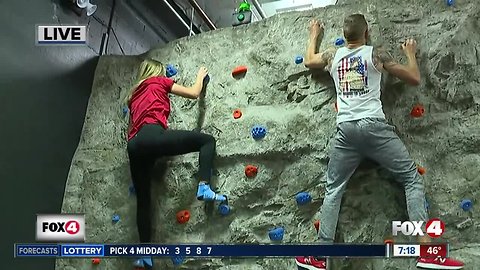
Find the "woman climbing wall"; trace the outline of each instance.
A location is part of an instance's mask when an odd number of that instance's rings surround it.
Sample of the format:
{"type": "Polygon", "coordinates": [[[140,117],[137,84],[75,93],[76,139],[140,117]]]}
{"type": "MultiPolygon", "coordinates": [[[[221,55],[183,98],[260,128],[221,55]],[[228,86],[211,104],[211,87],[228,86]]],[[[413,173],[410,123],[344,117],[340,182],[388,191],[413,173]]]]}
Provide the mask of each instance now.
{"type": "MultiPolygon", "coordinates": [[[[181,86],[165,76],[165,69],[162,63],[152,59],[148,59],[142,62],[138,71],[137,82],[128,95],[125,100],[130,112],[127,140],[128,140],[127,149],[130,162],[130,170],[137,197],[137,224],[140,243],[151,243],[152,222],[151,195],[151,183],[150,174],[157,158],[168,156],[180,155],[193,152],[199,152],[199,181],[197,193],[197,199],[207,201],[225,201],[227,196],[216,194],[210,187],[209,182],[211,178],[216,142],[213,136],[194,131],[176,130],[168,129],[167,121],[170,113],[169,93],[191,99],[197,99],[202,91],[204,80],[208,75],[208,71],[205,67],[201,67],[198,72],[195,83],[190,87],[181,86]]],[[[151,258],[143,258],[135,261],[135,267],[143,267],[147,269],[153,269],[153,264],[151,258]]]]}

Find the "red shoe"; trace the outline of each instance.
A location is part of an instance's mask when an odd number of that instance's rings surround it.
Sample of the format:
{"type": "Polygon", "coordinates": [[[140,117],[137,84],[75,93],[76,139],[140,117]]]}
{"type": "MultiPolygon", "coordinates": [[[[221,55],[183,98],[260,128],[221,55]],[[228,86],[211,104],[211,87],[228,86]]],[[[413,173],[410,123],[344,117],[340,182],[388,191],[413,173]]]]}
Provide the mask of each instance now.
{"type": "Polygon", "coordinates": [[[462,269],[465,265],[461,262],[453,259],[447,258],[443,258],[437,257],[439,258],[419,258],[417,261],[417,265],[415,266],[428,269],[462,269]]]}
{"type": "Polygon", "coordinates": [[[326,270],[326,261],[325,259],[319,260],[315,259],[313,256],[310,256],[306,257],[295,257],[295,261],[297,265],[298,266],[308,270],[326,270]]]}

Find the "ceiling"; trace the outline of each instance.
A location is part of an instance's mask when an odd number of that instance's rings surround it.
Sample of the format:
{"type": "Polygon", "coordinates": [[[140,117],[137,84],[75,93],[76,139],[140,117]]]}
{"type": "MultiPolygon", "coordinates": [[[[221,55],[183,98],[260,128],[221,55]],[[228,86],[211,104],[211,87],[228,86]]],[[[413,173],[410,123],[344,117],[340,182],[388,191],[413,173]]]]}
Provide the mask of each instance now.
{"type": "MultiPolygon", "coordinates": [[[[193,9],[188,0],[126,0],[135,5],[141,5],[145,7],[147,12],[152,14],[153,20],[164,19],[166,15],[176,17],[176,23],[170,24],[173,27],[180,28],[187,33],[189,27],[193,9]],[[170,1],[177,5],[182,12],[181,16],[186,23],[181,22],[178,18],[163,2],[170,1]]],[[[204,11],[217,28],[231,27],[232,23],[233,14],[244,0],[195,0],[204,11]]],[[[264,13],[268,17],[280,13],[289,11],[315,8],[335,4],[338,0],[258,0],[264,13]]],[[[196,28],[202,32],[211,30],[208,26],[196,12],[194,12],[193,21],[196,28]]],[[[248,0],[252,7],[253,17],[252,21],[257,21],[262,19],[259,12],[255,8],[252,0],[248,0]]]]}

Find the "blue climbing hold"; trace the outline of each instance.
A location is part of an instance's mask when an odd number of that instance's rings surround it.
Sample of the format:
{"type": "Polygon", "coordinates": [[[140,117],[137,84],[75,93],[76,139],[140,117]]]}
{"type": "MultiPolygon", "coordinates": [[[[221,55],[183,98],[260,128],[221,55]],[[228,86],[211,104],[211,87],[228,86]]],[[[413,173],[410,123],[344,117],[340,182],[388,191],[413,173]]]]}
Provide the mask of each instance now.
{"type": "Polygon", "coordinates": [[[174,265],[179,265],[183,263],[185,258],[184,257],[176,256],[178,257],[173,257],[171,258],[174,265]]]}
{"type": "Polygon", "coordinates": [[[469,211],[471,209],[473,205],[472,201],[468,199],[465,199],[461,201],[460,206],[464,211],[469,211]]]}
{"type": "Polygon", "coordinates": [[[455,0],[446,0],[446,4],[449,6],[453,6],[455,2],[455,0]]]}
{"type": "Polygon", "coordinates": [[[207,73],[207,75],[204,79],[204,83],[205,85],[209,83],[210,81],[210,77],[207,73]]]}
{"type": "Polygon", "coordinates": [[[230,212],[231,209],[230,209],[229,205],[223,203],[219,205],[218,209],[219,213],[223,216],[227,216],[230,212]]]}
{"type": "Polygon", "coordinates": [[[128,113],[128,107],[123,107],[122,111],[124,116],[126,116],[128,113]]]}
{"type": "Polygon", "coordinates": [[[283,240],[284,232],[285,231],[284,228],[280,227],[273,229],[269,231],[269,236],[270,240],[275,241],[279,241],[283,240]]]}
{"type": "Polygon", "coordinates": [[[177,74],[177,70],[173,65],[169,64],[166,67],[166,77],[170,77],[169,78],[176,75],[177,74]]]}
{"type": "Polygon", "coordinates": [[[118,215],[114,215],[112,218],[112,222],[115,223],[119,222],[120,220],[120,216],[118,215]]]}
{"type": "Polygon", "coordinates": [[[301,56],[297,56],[295,59],[295,63],[297,64],[301,64],[303,61],[303,57],[301,56]]]}
{"type": "Polygon", "coordinates": [[[265,137],[267,132],[266,127],[259,125],[257,125],[253,127],[251,131],[252,137],[256,140],[257,140],[261,139],[265,137]]]}
{"type": "Polygon", "coordinates": [[[344,39],[340,37],[341,38],[337,38],[335,41],[335,46],[339,46],[339,47],[344,45],[345,44],[345,40],[344,39]]]}
{"type": "Polygon", "coordinates": [[[311,195],[307,192],[301,192],[296,195],[296,201],[298,205],[305,205],[311,202],[312,200],[312,199],[311,195]]]}

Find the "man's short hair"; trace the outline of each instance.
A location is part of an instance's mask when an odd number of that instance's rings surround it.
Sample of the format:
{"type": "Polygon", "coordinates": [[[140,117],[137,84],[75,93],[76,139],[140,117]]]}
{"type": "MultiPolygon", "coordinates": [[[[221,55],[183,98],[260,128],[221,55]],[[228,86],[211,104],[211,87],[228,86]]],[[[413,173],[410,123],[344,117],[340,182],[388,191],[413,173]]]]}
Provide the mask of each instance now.
{"type": "Polygon", "coordinates": [[[345,37],[347,41],[355,41],[361,39],[364,35],[365,31],[368,30],[368,25],[364,15],[360,14],[352,14],[344,19],[344,27],[343,25],[344,37],[345,37]]]}

